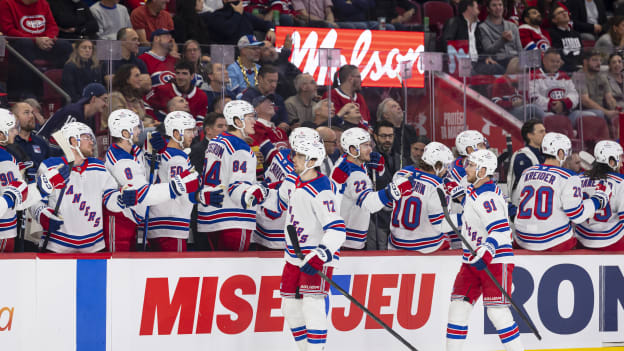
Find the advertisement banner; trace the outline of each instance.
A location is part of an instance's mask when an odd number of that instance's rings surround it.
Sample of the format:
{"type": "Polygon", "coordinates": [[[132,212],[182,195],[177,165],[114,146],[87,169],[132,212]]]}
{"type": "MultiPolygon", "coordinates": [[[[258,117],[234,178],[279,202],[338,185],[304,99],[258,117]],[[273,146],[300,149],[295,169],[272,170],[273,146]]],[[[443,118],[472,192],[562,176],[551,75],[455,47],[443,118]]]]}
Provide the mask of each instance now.
{"type": "Polygon", "coordinates": [[[292,39],[292,54],[289,60],[303,72],[313,75],[319,85],[330,85],[332,77],[339,67],[327,67],[319,62],[319,48],[331,48],[340,49],[340,65],[351,64],[359,67],[362,79],[362,86],[383,87],[402,87],[398,75],[401,62],[410,62],[412,66],[412,78],[405,81],[409,88],[424,88],[424,79],[423,70],[418,63],[420,53],[424,52],[424,32],[411,32],[368,30],[336,29],[299,27],[286,27],[278,26],[276,34],[276,47],[282,47],[288,34],[292,39]]]}

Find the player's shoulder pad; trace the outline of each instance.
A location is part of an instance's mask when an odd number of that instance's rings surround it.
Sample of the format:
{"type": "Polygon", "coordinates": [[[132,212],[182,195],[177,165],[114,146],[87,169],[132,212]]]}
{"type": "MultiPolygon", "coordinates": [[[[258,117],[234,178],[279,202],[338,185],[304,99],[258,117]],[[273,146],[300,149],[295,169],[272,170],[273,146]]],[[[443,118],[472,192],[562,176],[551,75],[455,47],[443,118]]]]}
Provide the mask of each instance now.
{"type": "Polygon", "coordinates": [[[88,159],[87,157],[87,166],[86,170],[89,170],[106,172],[106,169],[104,165],[104,162],[98,159],[93,157],[89,157],[88,159]]]}
{"type": "Polygon", "coordinates": [[[64,161],[66,160],[62,157],[51,157],[41,162],[48,168],[54,167],[58,165],[63,165],[68,164],[64,161]]]}
{"type": "Polygon", "coordinates": [[[543,167],[547,170],[555,174],[564,179],[568,179],[574,176],[578,176],[574,172],[568,169],[562,167],[552,166],[540,166],[543,167]]]}
{"type": "Polygon", "coordinates": [[[337,192],[334,184],[329,180],[329,178],[324,175],[320,175],[314,179],[300,185],[300,188],[304,189],[307,192],[314,197],[315,197],[322,192],[327,190],[333,193],[337,192]]]}
{"type": "Polygon", "coordinates": [[[188,158],[188,155],[182,150],[174,148],[168,147],[162,155],[163,159],[163,160],[167,161],[174,157],[178,156],[183,158],[186,159],[188,158]]]}
{"type": "Polygon", "coordinates": [[[416,169],[414,173],[414,179],[426,183],[434,187],[438,187],[443,181],[441,178],[433,174],[429,174],[416,169]]]}
{"type": "Polygon", "coordinates": [[[217,138],[213,139],[217,142],[224,145],[229,154],[233,154],[237,151],[241,150],[244,151],[251,152],[251,147],[242,139],[234,135],[225,132],[218,136],[217,138]]]}
{"type": "Polygon", "coordinates": [[[106,155],[106,160],[112,164],[116,164],[118,162],[123,159],[126,159],[134,161],[134,157],[130,154],[118,146],[114,144],[109,147],[109,149],[106,155]]]}
{"type": "Polygon", "coordinates": [[[622,183],[624,181],[624,177],[620,174],[613,172],[611,172],[607,174],[608,179],[618,184],[622,183]]]}
{"type": "Polygon", "coordinates": [[[16,159],[14,158],[12,154],[9,153],[6,149],[2,148],[0,148],[0,162],[4,162],[7,161],[11,162],[16,163],[16,159]]]}
{"type": "Polygon", "coordinates": [[[468,186],[468,191],[471,197],[475,200],[482,194],[491,193],[502,196],[502,192],[495,182],[493,181],[489,181],[478,188],[476,189],[472,186],[468,186]]]}

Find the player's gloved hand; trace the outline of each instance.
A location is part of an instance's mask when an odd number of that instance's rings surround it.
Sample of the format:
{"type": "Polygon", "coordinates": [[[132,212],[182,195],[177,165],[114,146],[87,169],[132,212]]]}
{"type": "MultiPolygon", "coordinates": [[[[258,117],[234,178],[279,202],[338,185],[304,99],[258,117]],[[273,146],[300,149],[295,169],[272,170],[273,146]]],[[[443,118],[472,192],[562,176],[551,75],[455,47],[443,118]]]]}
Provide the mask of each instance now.
{"type": "Polygon", "coordinates": [[[458,201],[462,198],[461,197],[465,195],[465,189],[456,182],[452,180],[446,179],[444,180],[444,184],[445,192],[454,200],[458,201]]]}
{"type": "Polygon", "coordinates": [[[268,195],[268,189],[260,184],[254,184],[247,189],[243,194],[242,199],[242,204],[245,209],[250,208],[256,205],[262,204],[268,195]]]}
{"type": "Polygon", "coordinates": [[[410,194],[412,190],[414,185],[411,179],[406,177],[399,177],[389,184],[385,189],[387,197],[397,201],[403,196],[410,194]]]}
{"type": "Polygon", "coordinates": [[[300,269],[300,271],[306,274],[310,275],[314,275],[320,270],[321,270],[324,264],[332,260],[332,255],[330,251],[325,246],[321,244],[316,248],[306,255],[304,259],[304,265],[300,269]]]}
{"type": "Polygon", "coordinates": [[[149,140],[152,147],[155,150],[160,154],[164,153],[166,150],[166,145],[165,141],[162,136],[159,132],[152,132],[151,136],[149,140]]]}
{"type": "Polygon", "coordinates": [[[510,218],[514,218],[515,217],[517,213],[517,211],[518,207],[511,203],[508,203],[508,214],[510,218]]]}
{"type": "Polygon", "coordinates": [[[199,183],[198,176],[196,172],[192,172],[188,170],[184,170],[183,172],[175,176],[170,182],[170,191],[172,195],[172,198],[182,195],[186,193],[192,193],[197,191],[199,187],[199,183]]]}
{"type": "Polygon", "coordinates": [[[60,167],[56,167],[49,169],[41,174],[37,179],[37,186],[39,190],[43,196],[49,196],[54,189],[61,189],[66,186],[66,182],[70,175],[70,169],[68,165],[64,165],[60,167]]]}
{"type": "Polygon", "coordinates": [[[382,154],[377,152],[371,152],[370,157],[370,161],[366,164],[369,169],[374,170],[376,171],[378,175],[382,175],[384,173],[385,165],[385,160],[382,154]]]}
{"type": "Polygon", "coordinates": [[[39,221],[43,229],[51,233],[53,232],[57,232],[60,228],[64,222],[62,218],[58,216],[56,216],[51,208],[43,208],[39,214],[39,221]]]}
{"type": "Polygon", "coordinates": [[[27,184],[21,181],[13,181],[3,188],[2,197],[6,200],[8,208],[13,209],[17,206],[21,205],[27,198],[28,188],[27,184]]]}
{"type": "Polygon", "coordinates": [[[223,189],[209,186],[204,186],[197,194],[198,200],[202,205],[207,206],[211,206],[221,208],[224,198],[223,189]]]}
{"type": "Polygon", "coordinates": [[[337,183],[340,184],[344,184],[349,176],[349,166],[348,162],[345,161],[347,160],[338,160],[338,166],[334,168],[331,174],[331,178],[337,183]]]}
{"type": "Polygon", "coordinates": [[[34,182],[35,178],[33,175],[36,175],[37,170],[33,168],[34,164],[32,161],[27,161],[23,162],[19,162],[18,165],[20,173],[21,173],[25,176],[27,183],[31,183],[34,182]]]}
{"type": "Polygon", "coordinates": [[[596,207],[596,210],[603,209],[608,206],[611,194],[607,185],[604,181],[600,181],[595,188],[594,194],[590,198],[594,203],[596,207]]]}
{"type": "Polygon", "coordinates": [[[119,207],[123,209],[126,208],[136,206],[138,203],[138,194],[137,190],[131,189],[127,189],[122,191],[119,195],[117,199],[117,203],[119,207]]]}
{"type": "Polygon", "coordinates": [[[478,270],[483,270],[486,266],[490,264],[496,251],[496,247],[498,247],[496,240],[490,237],[488,237],[485,242],[481,245],[475,250],[476,256],[470,255],[467,262],[478,270]]]}

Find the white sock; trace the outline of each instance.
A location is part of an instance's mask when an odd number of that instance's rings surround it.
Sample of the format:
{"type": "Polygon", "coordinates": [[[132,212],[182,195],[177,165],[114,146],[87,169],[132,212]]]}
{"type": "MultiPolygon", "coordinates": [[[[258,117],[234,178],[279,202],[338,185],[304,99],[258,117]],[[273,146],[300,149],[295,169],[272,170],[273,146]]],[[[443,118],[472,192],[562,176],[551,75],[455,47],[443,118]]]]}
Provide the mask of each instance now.
{"type": "Polygon", "coordinates": [[[307,351],[319,351],[324,350],[326,342],[328,322],[325,310],[325,300],[323,296],[303,296],[303,313],[307,330],[307,351]]]}
{"type": "Polygon", "coordinates": [[[288,298],[282,297],[282,311],[287,323],[290,328],[295,341],[299,350],[302,351],[307,351],[307,331],[303,311],[302,299],[288,298]]]}
{"type": "Polygon", "coordinates": [[[507,351],[523,351],[524,349],[521,342],[519,329],[513,318],[513,317],[508,307],[504,306],[498,307],[487,307],[487,315],[494,326],[497,330],[502,343],[507,351]]]}
{"type": "Polygon", "coordinates": [[[446,351],[460,351],[462,348],[466,338],[468,330],[468,322],[469,316],[473,307],[471,303],[461,300],[454,300],[450,302],[449,310],[446,343],[446,351]]]}

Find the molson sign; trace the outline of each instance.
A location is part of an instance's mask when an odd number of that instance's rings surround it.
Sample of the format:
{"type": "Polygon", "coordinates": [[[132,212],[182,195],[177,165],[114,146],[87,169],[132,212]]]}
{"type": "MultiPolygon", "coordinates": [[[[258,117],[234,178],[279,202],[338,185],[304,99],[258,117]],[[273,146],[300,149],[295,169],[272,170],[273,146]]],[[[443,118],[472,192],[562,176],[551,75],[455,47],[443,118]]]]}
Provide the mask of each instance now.
{"type": "Polygon", "coordinates": [[[340,49],[340,65],[351,64],[359,67],[362,78],[362,86],[381,87],[400,87],[401,83],[398,77],[401,62],[411,62],[413,69],[412,79],[407,80],[407,86],[413,88],[424,88],[424,80],[423,71],[418,70],[416,64],[420,54],[425,51],[424,42],[424,32],[382,31],[313,28],[301,27],[277,27],[276,47],[283,47],[286,35],[291,34],[293,46],[290,61],[303,72],[312,74],[319,85],[328,85],[338,67],[332,67],[328,76],[328,68],[319,66],[319,48],[327,48],[340,49]]]}

